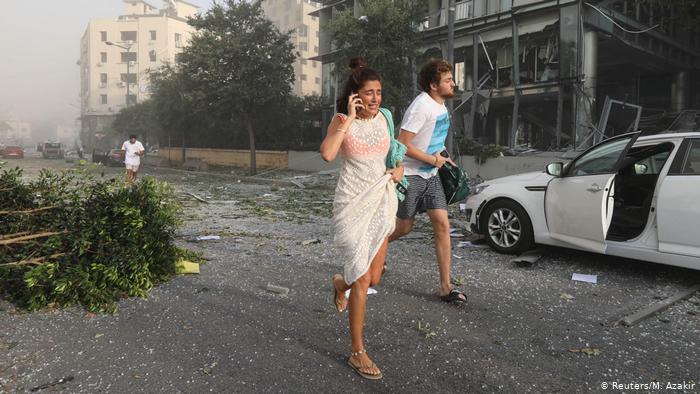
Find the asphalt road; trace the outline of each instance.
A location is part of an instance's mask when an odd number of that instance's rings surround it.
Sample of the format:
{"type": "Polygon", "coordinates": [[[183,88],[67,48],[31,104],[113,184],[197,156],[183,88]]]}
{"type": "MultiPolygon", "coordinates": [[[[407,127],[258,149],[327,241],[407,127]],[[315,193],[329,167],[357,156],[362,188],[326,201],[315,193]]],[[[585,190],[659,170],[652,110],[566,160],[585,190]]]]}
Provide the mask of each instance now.
{"type": "MultiPolygon", "coordinates": [[[[389,246],[388,270],[375,295],[369,296],[366,326],[366,349],[385,373],[382,381],[364,381],[345,364],[350,349],[346,314],[337,314],[332,307],[330,277],[342,268],[333,253],[329,219],[333,177],[315,175],[302,179],[309,187],[302,190],[284,183],[250,184],[234,174],[212,176],[146,168],[142,173],[170,181],[180,191],[192,192],[209,201],[205,204],[182,194],[186,222],[179,231],[178,243],[204,253],[210,261],[201,268],[201,275],[181,276],[154,289],[147,299],[124,299],[116,316],[95,316],[77,308],[23,314],[0,300],[0,392],[22,392],[72,376],[71,380],[43,390],[47,392],[123,393],[198,392],[515,392],[637,392],[631,384],[684,384],[678,392],[700,392],[700,295],[696,295],[630,328],[613,324],[618,319],[700,281],[700,272],[555,248],[545,248],[543,258],[529,268],[508,263],[510,258],[485,249],[454,248],[453,275],[462,280],[470,301],[464,308],[445,305],[436,297],[437,271],[428,223],[422,218],[410,236],[389,246]],[[598,284],[571,281],[572,273],[597,274],[598,284]],[[267,283],[291,289],[288,296],[267,292],[267,283]],[[189,242],[194,236],[220,234],[221,241],[189,242]]],[[[44,166],[71,167],[68,163],[31,158],[17,161],[30,177],[44,166]]],[[[122,176],[122,169],[94,169],[105,176],[122,176]]],[[[459,212],[452,212],[455,226],[460,226],[459,212]]],[[[271,173],[271,179],[294,175],[271,173]]]]}

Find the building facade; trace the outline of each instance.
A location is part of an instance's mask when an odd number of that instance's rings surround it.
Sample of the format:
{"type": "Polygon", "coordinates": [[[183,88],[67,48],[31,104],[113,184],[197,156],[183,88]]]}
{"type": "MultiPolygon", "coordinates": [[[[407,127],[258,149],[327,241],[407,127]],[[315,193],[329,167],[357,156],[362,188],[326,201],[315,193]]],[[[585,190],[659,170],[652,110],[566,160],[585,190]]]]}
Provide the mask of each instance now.
{"type": "MultiPolygon", "coordinates": [[[[700,36],[698,27],[683,24],[682,11],[671,3],[636,0],[465,0],[454,2],[454,57],[455,77],[460,93],[454,103],[453,132],[483,144],[498,144],[516,151],[547,150],[581,150],[604,138],[646,125],[687,109],[700,107],[700,36]]],[[[429,10],[420,28],[423,45],[417,64],[431,57],[447,57],[448,39],[449,0],[429,0],[429,10]]],[[[322,99],[326,113],[332,113],[337,83],[332,77],[332,48],[330,38],[322,29],[320,44],[323,74],[322,99]]],[[[357,0],[339,1],[324,1],[319,13],[321,26],[342,10],[351,10],[358,18],[362,13],[361,2],[357,0]]]]}
{"type": "Polygon", "coordinates": [[[317,2],[306,0],[266,0],[261,3],[265,14],[281,32],[293,31],[292,41],[299,56],[294,64],[295,80],[292,91],[296,96],[313,95],[321,95],[321,63],[317,61],[308,59],[319,55],[319,21],[317,16],[312,14],[321,6],[317,2]]]}
{"type": "Polygon", "coordinates": [[[32,140],[32,127],[31,123],[13,118],[9,118],[7,119],[0,119],[0,145],[13,145],[28,146],[32,140]]]}
{"type": "Polygon", "coordinates": [[[174,0],[164,1],[163,7],[159,9],[142,0],[124,0],[126,13],[114,19],[94,19],[90,21],[81,39],[80,67],[81,129],[82,142],[90,149],[98,145],[105,137],[107,129],[117,113],[128,105],[132,105],[147,99],[150,95],[149,82],[149,72],[169,63],[175,63],[175,57],[188,42],[194,28],[187,24],[187,18],[196,14],[198,7],[182,0],[174,0]]]}

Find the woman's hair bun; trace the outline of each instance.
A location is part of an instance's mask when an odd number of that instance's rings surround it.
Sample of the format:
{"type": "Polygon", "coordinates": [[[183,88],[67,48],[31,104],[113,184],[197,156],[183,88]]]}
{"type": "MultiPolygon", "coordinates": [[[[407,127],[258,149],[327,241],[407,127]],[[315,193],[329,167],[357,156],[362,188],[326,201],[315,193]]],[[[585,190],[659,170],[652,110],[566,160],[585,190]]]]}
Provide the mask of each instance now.
{"type": "Polygon", "coordinates": [[[361,57],[351,58],[349,64],[350,68],[354,71],[367,66],[366,61],[361,57]]]}

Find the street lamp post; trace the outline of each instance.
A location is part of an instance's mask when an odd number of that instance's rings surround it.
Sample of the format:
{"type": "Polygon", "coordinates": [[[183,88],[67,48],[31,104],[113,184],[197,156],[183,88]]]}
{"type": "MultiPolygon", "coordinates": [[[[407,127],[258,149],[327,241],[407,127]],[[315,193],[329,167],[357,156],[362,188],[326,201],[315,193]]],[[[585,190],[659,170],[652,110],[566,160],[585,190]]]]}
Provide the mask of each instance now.
{"type": "MultiPolygon", "coordinates": [[[[126,97],[125,106],[127,107],[129,106],[130,88],[129,75],[130,77],[130,62],[127,57],[127,68],[126,85],[126,97]]],[[[106,45],[115,46],[124,49],[130,54],[130,49],[134,43],[132,42],[127,42],[125,46],[120,45],[110,41],[105,42],[106,45]]]]}

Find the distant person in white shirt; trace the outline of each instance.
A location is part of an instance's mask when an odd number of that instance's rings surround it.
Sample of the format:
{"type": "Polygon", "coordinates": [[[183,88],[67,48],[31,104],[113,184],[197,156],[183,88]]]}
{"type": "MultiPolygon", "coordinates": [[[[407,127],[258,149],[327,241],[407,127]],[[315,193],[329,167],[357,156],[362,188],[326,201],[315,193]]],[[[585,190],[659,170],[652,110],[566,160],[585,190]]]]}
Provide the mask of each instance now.
{"type": "Polygon", "coordinates": [[[136,179],[140,164],[140,157],[144,155],[145,150],[141,142],[137,141],[137,137],[135,134],[131,134],[128,140],[123,143],[122,148],[125,152],[125,164],[127,172],[127,183],[132,184],[136,179]]]}

